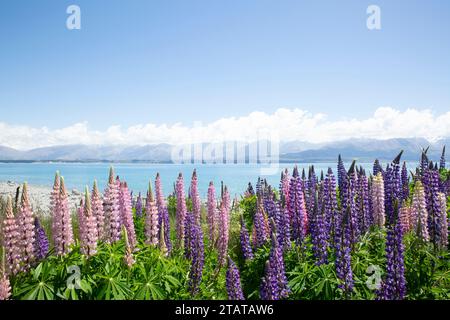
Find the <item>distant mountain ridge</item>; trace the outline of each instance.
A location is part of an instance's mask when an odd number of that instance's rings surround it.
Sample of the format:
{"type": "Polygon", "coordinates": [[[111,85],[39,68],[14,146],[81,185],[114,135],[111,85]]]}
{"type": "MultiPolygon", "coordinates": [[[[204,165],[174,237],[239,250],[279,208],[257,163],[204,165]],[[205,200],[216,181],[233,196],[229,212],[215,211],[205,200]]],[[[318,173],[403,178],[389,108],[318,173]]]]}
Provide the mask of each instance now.
{"type": "MultiPolygon", "coordinates": [[[[442,139],[436,142],[432,143],[425,139],[417,138],[399,138],[386,140],[368,139],[352,139],[334,142],[317,144],[299,141],[281,142],[279,148],[281,162],[335,162],[339,153],[346,160],[357,159],[361,161],[372,161],[376,158],[383,160],[391,160],[400,150],[404,150],[403,160],[417,161],[420,157],[421,149],[430,146],[429,157],[435,161],[439,160],[443,145],[450,145],[450,138],[442,139]]],[[[171,154],[173,146],[169,144],[153,144],[155,145],[131,146],[66,145],[39,148],[23,151],[0,145],[0,161],[108,161],[117,162],[136,161],[166,163],[171,162],[171,154]]]]}

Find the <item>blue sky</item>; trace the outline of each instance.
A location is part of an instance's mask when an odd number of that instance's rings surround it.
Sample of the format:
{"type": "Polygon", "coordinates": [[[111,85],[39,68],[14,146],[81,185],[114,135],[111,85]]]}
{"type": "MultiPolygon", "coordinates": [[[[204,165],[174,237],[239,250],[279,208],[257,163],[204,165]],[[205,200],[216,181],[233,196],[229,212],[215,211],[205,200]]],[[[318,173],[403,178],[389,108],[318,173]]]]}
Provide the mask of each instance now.
{"type": "Polygon", "coordinates": [[[407,108],[429,109],[438,114],[450,111],[450,1],[356,1],[245,0],[223,1],[198,0],[108,1],[99,0],[43,1],[3,0],[0,15],[0,99],[1,123],[55,129],[86,121],[96,130],[105,130],[115,123],[125,127],[141,123],[172,124],[179,122],[190,126],[195,121],[209,122],[225,117],[249,115],[253,111],[272,113],[279,108],[298,108],[315,113],[326,113],[332,119],[370,117],[379,106],[390,106],[403,112],[407,108]],[[382,30],[372,32],[366,28],[366,9],[371,3],[381,6],[382,30]],[[82,30],[66,30],[66,7],[75,3],[81,7],[82,30]]]}

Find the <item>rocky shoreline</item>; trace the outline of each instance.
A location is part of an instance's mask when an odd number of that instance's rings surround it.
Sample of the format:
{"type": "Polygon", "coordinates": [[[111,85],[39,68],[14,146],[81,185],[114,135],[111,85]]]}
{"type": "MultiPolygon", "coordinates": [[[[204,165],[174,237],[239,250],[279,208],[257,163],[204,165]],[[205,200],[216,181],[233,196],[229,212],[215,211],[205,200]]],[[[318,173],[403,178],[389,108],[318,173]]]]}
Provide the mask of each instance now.
{"type": "MultiPolygon", "coordinates": [[[[45,186],[28,184],[28,188],[30,202],[34,210],[40,211],[43,215],[44,214],[48,213],[50,204],[50,196],[52,188],[45,186]]],[[[11,197],[15,198],[17,188],[20,187],[22,190],[22,185],[16,182],[10,181],[0,181],[0,197],[4,199],[7,195],[11,195],[11,197]]],[[[74,209],[76,205],[78,205],[82,196],[78,190],[74,189],[72,190],[68,190],[68,197],[70,208],[74,209]]]]}

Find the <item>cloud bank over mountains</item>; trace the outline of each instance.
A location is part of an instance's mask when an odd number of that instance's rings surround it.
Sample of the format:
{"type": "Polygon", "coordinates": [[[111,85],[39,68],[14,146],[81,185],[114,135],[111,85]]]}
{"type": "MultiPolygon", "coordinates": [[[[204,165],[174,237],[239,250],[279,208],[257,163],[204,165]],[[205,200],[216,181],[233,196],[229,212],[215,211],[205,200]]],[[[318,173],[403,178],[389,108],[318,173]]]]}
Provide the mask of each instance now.
{"type": "Polygon", "coordinates": [[[0,146],[4,146],[22,150],[44,147],[81,144],[86,145],[144,145],[164,143],[170,144],[229,141],[254,141],[258,132],[272,132],[282,142],[301,141],[312,143],[323,143],[335,141],[342,141],[353,138],[364,139],[423,138],[433,142],[443,138],[450,137],[450,111],[442,114],[435,114],[429,109],[417,109],[413,108],[402,111],[389,107],[380,107],[370,117],[363,119],[350,118],[332,119],[325,114],[311,112],[300,109],[291,109],[281,108],[270,114],[263,112],[253,112],[246,116],[223,118],[210,123],[197,123],[191,126],[179,123],[173,125],[149,123],[136,125],[126,128],[116,125],[110,126],[107,130],[99,131],[86,122],[74,124],[68,127],[52,130],[46,127],[38,128],[22,125],[13,125],[0,121],[0,146]]]}

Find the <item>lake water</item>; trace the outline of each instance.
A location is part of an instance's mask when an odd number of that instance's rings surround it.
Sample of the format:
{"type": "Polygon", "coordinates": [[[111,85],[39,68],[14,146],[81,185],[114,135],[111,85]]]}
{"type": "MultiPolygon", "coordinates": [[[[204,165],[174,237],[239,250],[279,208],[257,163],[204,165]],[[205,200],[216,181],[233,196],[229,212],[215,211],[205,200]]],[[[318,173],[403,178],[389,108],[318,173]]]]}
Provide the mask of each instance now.
{"type": "MultiPolygon", "coordinates": [[[[288,167],[291,173],[295,164],[280,164],[279,168],[275,170],[276,174],[261,176],[261,165],[252,164],[165,164],[133,163],[129,164],[117,163],[113,165],[116,175],[128,182],[129,188],[135,193],[146,192],[150,179],[153,187],[156,173],[160,173],[165,195],[173,192],[174,184],[179,172],[183,174],[185,182],[186,192],[189,185],[192,172],[196,168],[199,182],[199,190],[201,197],[205,199],[209,182],[213,181],[216,187],[216,192],[219,193],[221,180],[227,185],[232,196],[242,194],[246,189],[248,182],[252,182],[254,187],[259,176],[266,178],[271,185],[278,187],[281,171],[288,167]]],[[[65,177],[66,186],[70,189],[83,190],[87,184],[91,190],[93,180],[96,179],[102,191],[107,183],[110,164],[106,163],[0,163],[0,181],[9,181],[22,182],[26,181],[30,184],[52,186],[56,169],[65,177]]],[[[336,174],[336,163],[314,163],[316,175],[320,175],[322,169],[325,173],[330,166],[336,174]]],[[[372,163],[360,163],[368,172],[372,170],[372,163]]],[[[299,164],[299,169],[305,168],[306,172],[309,164],[299,164]]],[[[409,168],[414,168],[417,163],[409,163],[409,168]]],[[[347,169],[351,163],[345,163],[347,169]]]]}

